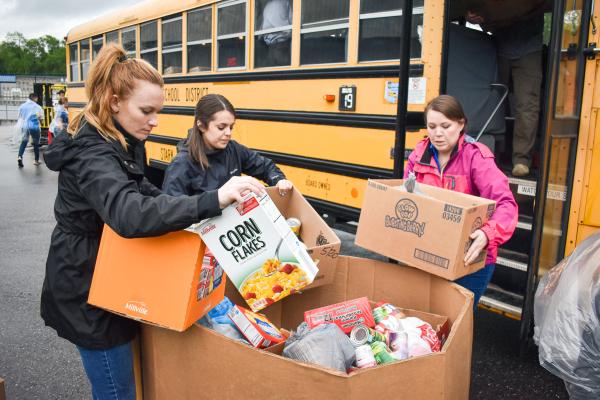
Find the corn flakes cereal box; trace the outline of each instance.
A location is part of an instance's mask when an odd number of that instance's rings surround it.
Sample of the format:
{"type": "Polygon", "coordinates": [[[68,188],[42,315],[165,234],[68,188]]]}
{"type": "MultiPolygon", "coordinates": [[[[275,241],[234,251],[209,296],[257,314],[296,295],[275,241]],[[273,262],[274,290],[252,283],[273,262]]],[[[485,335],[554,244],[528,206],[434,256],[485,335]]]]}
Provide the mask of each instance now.
{"type": "Polygon", "coordinates": [[[235,203],[222,210],[222,215],[202,222],[195,228],[231,281],[242,295],[252,311],[258,311],[279,300],[302,289],[313,282],[318,270],[316,265],[268,195],[258,196],[250,192],[242,202],[235,203]]]}

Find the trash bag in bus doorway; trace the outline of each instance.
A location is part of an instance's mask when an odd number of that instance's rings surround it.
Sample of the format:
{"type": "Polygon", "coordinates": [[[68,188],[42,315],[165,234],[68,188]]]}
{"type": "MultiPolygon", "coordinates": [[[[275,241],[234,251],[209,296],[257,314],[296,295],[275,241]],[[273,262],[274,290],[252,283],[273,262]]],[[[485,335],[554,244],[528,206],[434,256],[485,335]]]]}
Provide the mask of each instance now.
{"type": "Polygon", "coordinates": [[[534,307],[535,326],[534,331],[534,339],[539,347],[539,363],[550,372],[564,380],[571,399],[600,399],[600,231],[579,244],[570,256],[563,260],[543,277],[536,291],[534,307]]]}

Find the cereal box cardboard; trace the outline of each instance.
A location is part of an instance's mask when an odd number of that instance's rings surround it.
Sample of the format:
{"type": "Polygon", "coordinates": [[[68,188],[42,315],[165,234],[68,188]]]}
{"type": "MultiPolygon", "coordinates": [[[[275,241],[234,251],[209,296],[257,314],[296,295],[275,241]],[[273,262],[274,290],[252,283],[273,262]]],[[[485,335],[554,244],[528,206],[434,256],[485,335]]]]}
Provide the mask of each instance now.
{"type": "Polygon", "coordinates": [[[302,289],[312,283],[318,271],[317,267],[268,195],[258,196],[250,192],[241,203],[236,203],[224,209],[221,216],[204,221],[196,229],[230,279],[253,311],[258,311],[279,300],[302,289]]]}

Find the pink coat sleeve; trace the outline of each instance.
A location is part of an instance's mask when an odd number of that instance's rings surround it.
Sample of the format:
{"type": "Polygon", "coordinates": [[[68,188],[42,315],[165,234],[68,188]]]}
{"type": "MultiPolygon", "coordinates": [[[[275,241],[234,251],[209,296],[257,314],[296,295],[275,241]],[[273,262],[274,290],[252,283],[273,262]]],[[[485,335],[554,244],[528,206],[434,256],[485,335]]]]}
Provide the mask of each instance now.
{"type": "Polygon", "coordinates": [[[403,178],[405,179],[407,178],[409,173],[413,171],[415,162],[416,154],[414,150],[410,153],[410,154],[404,169],[403,178]]]}
{"type": "Polygon", "coordinates": [[[489,241],[489,246],[498,246],[508,241],[512,236],[516,227],[518,219],[518,207],[509,186],[508,179],[500,169],[496,165],[493,157],[485,157],[479,151],[475,152],[472,160],[471,179],[479,196],[496,201],[496,208],[492,216],[484,225],[481,229],[486,235],[489,241]]]}

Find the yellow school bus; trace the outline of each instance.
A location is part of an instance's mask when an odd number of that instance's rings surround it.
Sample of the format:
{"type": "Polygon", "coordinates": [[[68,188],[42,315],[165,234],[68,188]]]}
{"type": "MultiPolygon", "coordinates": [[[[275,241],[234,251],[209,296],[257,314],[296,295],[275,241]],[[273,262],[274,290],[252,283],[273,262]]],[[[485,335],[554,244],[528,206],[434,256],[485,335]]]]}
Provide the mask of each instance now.
{"type": "Polygon", "coordinates": [[[501,248],[493,280],[480,306],[522,321],[524,339],[530,331],[533,295],[539,277],[600,225],[600,206],[593,207],[600,195],[600,133],[595,133],[600,103],[600,82],[597,78],[598,8],[593,1],[481,0],[478,11],[501,21],[521,21],[537,12],[543,14],[544,34],[540,122],[531,173],[524,177],[511,177],[510,154],[515,115],[510,84],[498,80],[494,34],[464,21],[470,2],[463,0],[184,0],[168,2],[149,0],[71,29],[67,37],[68,89],[72,113],[85,106],[84,82],[96,54],[106,42],[120,42],[131,57],[139,57],[153,64],[165,77],[165,106],[160,115],[159,126],[146,142],[149,176],[160,184],[162,173],[176,153],[176,146],[192,126],[194,107],[200,97],[210,92],[225,95],[238,110],[234,139],[273,159],[308,199],[331,222],[357,221],[368,178],[393,178],[401,175],[406,156],[426,134],[422,112],[427,101],[444,92],[459,97],[469,117],[469,134],[488,145],[496,153],[498,165],[505,170],[520,208],[519,223],[514,238],[501,248]]]}

